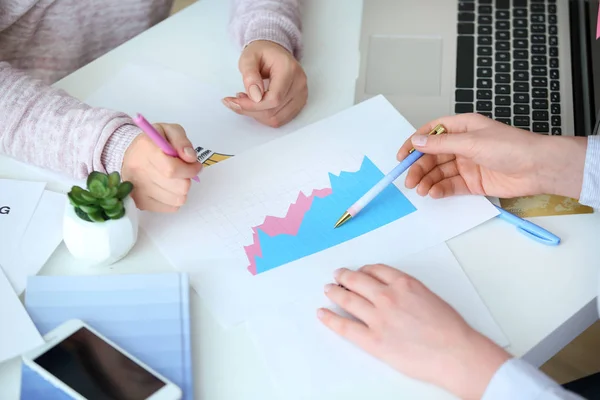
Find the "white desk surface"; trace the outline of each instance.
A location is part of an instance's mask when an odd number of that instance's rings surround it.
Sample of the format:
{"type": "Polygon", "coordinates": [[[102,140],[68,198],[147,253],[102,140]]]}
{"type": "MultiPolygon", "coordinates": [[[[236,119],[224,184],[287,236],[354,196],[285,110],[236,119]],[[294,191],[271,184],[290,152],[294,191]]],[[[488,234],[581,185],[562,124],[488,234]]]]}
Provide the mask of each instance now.
{"type": "MultiPolygon", "coordinates": [[[[600,259],[597,248],[600,235],[600,216],[596,214],[539,218],[533,220],[562,237],[563,243],[555,248],[547,247],[527,239],[501,220],[493,220],[452,240],[448,244],[511,342],[510,352],[539,366],[597,319],[596,300],[600,259]]],[[[55,84],[80,98],[84,98],[128,62],[151,60],[199,79],[211,81],[237,92],[243,88],[237,67],[238,50],[233,44],[226,30],[229,14],[229,2],[217,0],[200,1],[55,84]]],[[[358,44],[362,2],[357,0],[307,0],[304,13],[305,51],[303,63],[309,78],[309,103],[298,118],[304,124],[312,123],[354,104],[354,86],[359,60],[358,44]]],[[[268,373],[243,326],[227,331],[222,329],[194,293],[192,303],[196,399],[276,399],[268,373]]],[[[92,274],[167,271],[171,268],[143,232],[135,248],[125,259],[108,269],[94,270],[80,269],[62,244],[40,273],[45,274],[92,274]]],[[[434,393],[396,393],[386,387],[364,387],[356,382],[349,382],[344,398],[413,398],[434,393]]],[[[20,376],[19,359],[0,365],[0,399],[18,399],[20,376]]],[[[0,157],[0,177],[35,180],[37,176],[4,157],[0,157]]],[[[49,189],[59,189],[58,184],[50,182],[49,189]]]]}

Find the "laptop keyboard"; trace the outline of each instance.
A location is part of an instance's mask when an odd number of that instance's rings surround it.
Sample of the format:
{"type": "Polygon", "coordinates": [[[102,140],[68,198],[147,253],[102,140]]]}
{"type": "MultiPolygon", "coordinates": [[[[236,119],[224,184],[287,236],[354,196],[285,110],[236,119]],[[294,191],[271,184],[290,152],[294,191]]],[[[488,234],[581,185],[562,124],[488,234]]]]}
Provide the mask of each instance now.
{"type": "Polygon", "coordinates": [[[455,114],[476,112],[504,123],[543,134],[562,135],[561,115],[557,10],[556,0],[460,0],[458,6],[457,69],[456,77],[455,114]]]}

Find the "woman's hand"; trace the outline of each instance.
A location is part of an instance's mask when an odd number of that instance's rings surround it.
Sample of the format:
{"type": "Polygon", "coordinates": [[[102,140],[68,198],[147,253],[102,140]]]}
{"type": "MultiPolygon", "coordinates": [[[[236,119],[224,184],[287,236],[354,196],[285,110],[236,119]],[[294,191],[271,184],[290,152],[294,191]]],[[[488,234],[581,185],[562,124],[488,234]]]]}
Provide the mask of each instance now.
{"type": "Polygon", "coordinates": [[[306,103],[308,95],[307,78],[301,66],[291,53],[283,47],[273,42],[265,40],[259,40],[250,43],[243,51],[239,60],[239,67],[247,93],[240,93],[235,97],[227,97],[222,101],[225,105],[238,114],[249,116],[266,125],[273,127],[279,127],[291,121],[302,109],[306,103]],[[269,79],[268,90],[264,84],[263,79],[269,79]]]}
{"type": "Polygon", "coordinates": [[[172,124],[153,124],[157,131],[166,138],[179,154],[179,158],[166,155],[147,135],[141,134],[136,137],[126,151],[123,159],[122,172],[123,179],[133,182],[134,188],[132,196],[138,209],[159,212],[173,212],[178,210],[186,201],[192,178],[197,176],[201,170],[202,164],[197,161],[197,155],[184,130],[180,125],[172,124]]]}
{"type": "Polygon", "coordinates": [[[336,271],[336,280],[340,285],[328,285],[325,289],[327,297],[358,320],[351,320],[340,316],[327,309],[320,309],[317,314],[323,323],[337,333],[404,374],[439,386],[464,399],[477,399],[481,398],[489,382],[499,367],[510,358],[509,354],[488,339],[472,329],[454,309],[414,278],[391,267],[379,264],[366,266],[357,271],[342,269],[336,271]]]}
{"type": "Polygon", "coordinates": [[[478,114],[463,114],[434,121],[419,129],[398,151],[398,160],[404,159],[412,147],[426,154],[409,169],[405,183],[407,188],[417,188],[417,193],[422,196],[429,195],[433,198],[441,198],[454,195],[473,194],[507,198],[539,194],[554,194],[578,198],[581,190],[587,142],[585,138],[550,136],[533,133],[509,126],[478,114]],[[427,133],[439,122],[445,126],[449,134],[427,137],[427,133]]]}

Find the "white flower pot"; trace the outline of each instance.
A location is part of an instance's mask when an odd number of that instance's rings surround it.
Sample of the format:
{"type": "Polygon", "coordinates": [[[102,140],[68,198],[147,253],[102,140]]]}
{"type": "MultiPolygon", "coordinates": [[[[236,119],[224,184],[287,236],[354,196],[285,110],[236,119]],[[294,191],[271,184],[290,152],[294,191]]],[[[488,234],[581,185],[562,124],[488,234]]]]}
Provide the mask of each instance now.
{"type": "Polygon", "coordinates": [[[121,259],[128,254],[137,241],[139,218],[138,211],[132,198],[128,197],[124,200],[125,214],[121,219],[99,222],[89,222],[82,219],[76,214],[73,206],[67,201],[63,222],[63,238],[66,246],[74,257],[86,261],[89,265],[100,266],[109,265],[121,259]]]}

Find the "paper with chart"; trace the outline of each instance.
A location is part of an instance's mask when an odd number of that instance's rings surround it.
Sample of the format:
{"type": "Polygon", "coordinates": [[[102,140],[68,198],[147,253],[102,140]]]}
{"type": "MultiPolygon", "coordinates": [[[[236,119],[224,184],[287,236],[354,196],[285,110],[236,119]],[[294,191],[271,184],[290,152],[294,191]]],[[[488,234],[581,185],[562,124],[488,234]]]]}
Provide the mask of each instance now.
{"type": "Polygon", "coordinates": [[[2,271],[2,267],[0,264],[0,363],[6,360],[10,359],[41,345],[44,343],[43,339],[30,318],[21,302],[13,290],[8,280],[2,271]]]}
{"type": "Polygon", "coordinates": [[[159,249],[175,268],[190,273],[192,285],[222,324],[229,326],[244,321],[248,316],[265,308],[315,294],[329,281],[335,268],[377,262],[384,251],[393,251],[398,257],[445,241],[497,215],[497,210],[483,197],[467,196],[436,200],[421,197],[403,187],[403,176],[350,223],[334,230],[334,223],[347,207],[396,164],[396,151],[415,130],[383,97],[377,97],[281,138],[245,152],[205,170],[201,175],[201,183],[192,185],[186,205],[176,214],[143,214],[141,224],[159,249]]]}
{"type": "MultiPolygon", "coordinates": [[[[419,393],[425,393],[427,386],[401,375],[388,366],[329,330],[316,318],[316,310],[320,307],[328,307],[343,315],[347,315],[325,297],[322,291],[316,296],[293,303],[276,306],[249,319],[246,325],[270,372],[275,384],[286,399],[311,399],[345,398],[343,390],[349,388],[346,382],[369,385],[386,383],[385,387],[393,388],[390,398],[379,394],[378,399],[396,399],[399,393],[410,393],[409,387],[419,387],[419,393]],[[290,387],[296,388],[293,393],[289,392],[290,387]]],[[[426,286],[456,309],[472,327],[503,347],[509,346],[509,342],[453,255],[445,244],[439,244],[415,254],[398,257],[391,251],[381,251],[378,261],[395,267],[422,281],[426,286]]]]}

